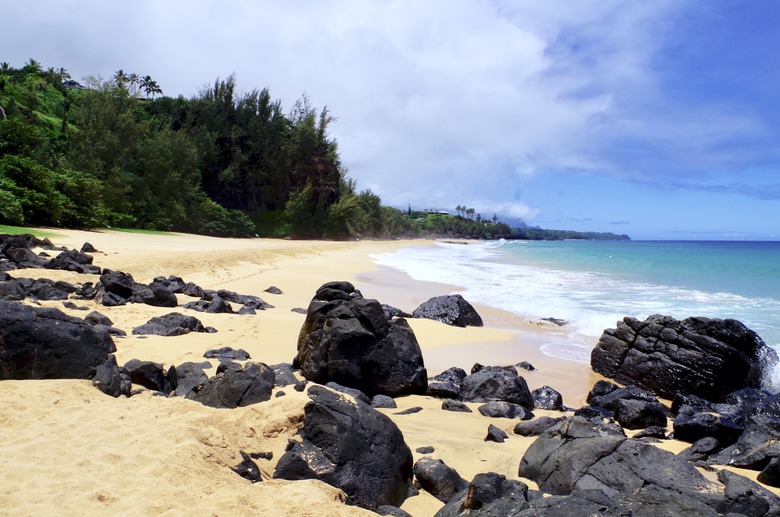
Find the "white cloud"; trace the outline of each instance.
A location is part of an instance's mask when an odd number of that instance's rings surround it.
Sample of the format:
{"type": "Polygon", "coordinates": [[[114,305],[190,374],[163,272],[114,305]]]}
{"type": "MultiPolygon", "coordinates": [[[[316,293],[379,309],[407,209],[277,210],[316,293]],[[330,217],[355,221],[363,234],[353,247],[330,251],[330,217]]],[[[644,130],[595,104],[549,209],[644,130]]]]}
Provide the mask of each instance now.
{"type": "Polygon", "coordinates": [[[49,66],[65,66],[75,74],[108,76],[118,69],[152,75],[167,94],[193,96],[202,85],[236,71],[240,90],[266,87],[289,108],[305,91],[316,106],[327,106],[338,120],[331,128],[339,143],[343,163],[362,188],[372,188],[387,204],[446,207],[459,203],[477,205],[469,199],[488,200],[484,212],[532,220],[540,210],[512,200],[512,194],[525,178],[555,169],[620,174],[634,157],[637,177],[649,174],[641,160],[662,145],[683,158],[694,146],[700,154],[738,127],[748,132],[757,130],[752,119],[723,109],[705,108],[697,114],[675,117],[686,109],[675,105],[673,114],[657,109],[665,92],[649,61],[664,40],[668,19],[686,3],[667,1],[584,0],[565,3],[499,0],[401,2],[350,0],[279,2],[271,1],[140,1],[129,3],[80,0],[40,1],[7,5],[4,14],[10,20],[0,37],[6,60],[17,66],[31,56],[49,66]],[[648,146],[627,159],[616,142],[625,139],[648,146]],[[713,121],[728,115],[720,133],[713,121]]]}

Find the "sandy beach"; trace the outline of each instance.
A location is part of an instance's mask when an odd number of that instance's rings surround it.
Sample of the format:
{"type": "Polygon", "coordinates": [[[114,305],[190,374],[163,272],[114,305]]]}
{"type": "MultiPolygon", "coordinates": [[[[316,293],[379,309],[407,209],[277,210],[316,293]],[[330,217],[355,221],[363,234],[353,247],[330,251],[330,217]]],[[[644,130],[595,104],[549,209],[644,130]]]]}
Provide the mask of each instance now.
{"type": "MultiPolygon", "coordinates": [[[[57,381],[3,381],[0,385],[0,483],[0,515],[374,515],[360,508],[344,505],[341,491],[317,481],[291,482],[271,479],[276,462],[300,427],[307,396],[287,387],[283,396],[252,406],[230,410],[208,408],[194,401],[143,394],[114,400],[93,388],[90,381],[65,380],[57,381]],[[272,460],[258,460],[265,481],[253,484],[229,470],[240,461],[239,450],[274,453],[272,460]]],[[[132,274],[136,281],[148,283],[156,276],[175,275],[209,289],[225,289],[257,295],[275,307],[253,316],[197,313],[179,308],[218,330],[216,334],[191,334],[177,337],[131,336],[131,329],[171,310],[139,304],[113,308],[77,301],[108,316],[129,336],[115,339],[119,365],[133,358],[161,362],[166,368],[187,361],[202,362],[205,350],[227,346],[246,349],[253,361],[271,364],[292,361],[304,316],[291,310],[307,307],[317,287],[331,280],[350,280],[367,297],[410,311],[430,297],[452,292],[456,287],[415,281],[400,272],[376,267],[370,256],[408,246],[432,245],[427,241],[341,242],[221,239],[180,234],[154,235],[110,231],[92,232],[52,230],[54,244],[78,249],[87,241],[100,251],[93,254],[97,265],[132,274]],[[282,290],[280,296],[263,292],[272,285],[282,290]]],[[[563,394],[565,405],[579,408],[592,384],[600,378],[585,364],[549,358],[538,351],[547,333],[559,330],[527,322],[490,308],[477,306],[486,327],[457,328],[426,320],[410,320],[431,376],[453,365],[469,370],[473,364],[499,365],[530,361],[538,370],[523,374],[532,390],[548,384],[563,394]]],[[[434,459],[441,459],[469,481],[477,473],[493,471],[515,479],[522,454],[534,439],[511,434],[516,421],[485,418],[475,411],[469,414],[441,411],[441,399],[413,396],[397,399],[398,409],[380,410],[396,421],[417,461],[416,447],[434,446],[434,459]],[[504,444],[482,441],[491,422],[511,436],[504,444]],[[424,410],[412,415],[395,415],[399,410],[419,406],[424,410]]],[[[59,271],[29,269],[12,272],[14,277],[42,277],[74,283],[96,281],[98,277],[59,271]]],[[[443,504],[422,490],[401,507],[414,516],[432,516],[443,504]]],[[[60,302],[39,302],[82,318],[86,312],[64,308],[60,302]]],[[[681,450],[686,444],[665,441],[665,449],[681,450]]],[[[191,300],[179,294],[180,305],[191,300]]],[[[561,414],[535,410],[536,415],[561,414]]]]}

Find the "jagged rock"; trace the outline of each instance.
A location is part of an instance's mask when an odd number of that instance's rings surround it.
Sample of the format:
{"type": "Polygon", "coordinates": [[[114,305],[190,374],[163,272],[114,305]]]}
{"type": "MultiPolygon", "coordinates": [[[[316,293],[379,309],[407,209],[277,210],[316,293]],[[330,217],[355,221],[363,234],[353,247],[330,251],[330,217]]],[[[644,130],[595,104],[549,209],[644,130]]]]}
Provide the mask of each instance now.
{"type": "Polygon", "coordinates": [[[104,363],[116,348],[109,334],[55,308],[33,308],[14,301],[0,300],[0,380],[7,379],[89,379],[93,377],[98,366],[104,363]]]}
{"type": "Polygon", "coordinates": [[[204,384],[208,381],[208,376],[206,375],[202,366],[198,364],[190,362],[186,362],[176,366],[171,366],[168,371],[168,378],[170,383],[174,390],[174,395],[189,398],[193,394],[195,389],[204,384]]]}
{"type": "Polygon", "coordinates": [[[165,307],[172,308],[178,306],[178,301],[174,293],[169,289],[161,284],[155,283],[149,285],[135,284],[133,287],[133,296],[130,297],[130,301],[134,303],[142,303],[157,307],[165,307]]]}
{"type": "Polygon", "coordinates": [[[490,441],[498,443],[502,443],[509,437],[505,432],[494,425],[490,424],[488,427],[488,432],[486,437],[483,441],[490,441]]]}
{"type": "Polygon", "coordinates": [[[485,402],[497,400],[518,404],[529,410],[533,409],[533,399],[525,379],[519,375],[514,367],[482,367],[464,378],[461,387],[461,400],[469,402],[485,402]]]}
{"type": "Polygon", "coordinates": [[[283,294],[282,290],[275,286],[270,286],[263,291],[272,294],[277,295],[281,295],[283,294]]]}
{"type": "Polygon", "coordinates": [[[136,283],[131,275],[118,271],[110,271],[106,270],[100,277],[100,284],[104,292],[113,294],[124,300],[129,299],[133,294],[133,287],[136,283]]]}
{"type": "Polygon", "coordinates": [[[373,510],[384,505],[401,506],[410,489],[413,471],[412,456],[398,427],[386,416],[360,401],[353,402],[338,394],[319,386],[312,386],[308,392],[312,400],[306,404],[303,427],[300,433],[300,441],[294,440],[290,442],[284,455],[280,458],[274,473],[274,478],[293,480],[304,479],[319,479],[342,490],[347,494],[349,503],[373,510]]]}
{"type": "Polygon", "coordinates": [[[408,313],[390,305],[386,304],[380,304],[384,312],[385,316],[389,321],[396,317],[405,318],[411,318],[412,316],[408,313]]]}
{"type": "Polygon", "coordinates": [[[161,285],[169,290],[175,294],[184,294],[187,287],[187,283],[185,283],[183,279],[177,276],[170,275],[166,278],[162,276],[155,277],[152,283],[161,285]]]}
{"type": "Polygon", "coordinates": [[[562,396],[559,392],[548,386],[544,386],[534,390],[531,393],[535,410],[536,409],[553,410],[563,411],[564,409],[562,396]]]}
{"type": "Polygon", "coordinates": [[[263,310],[273,308],[273,306],[265,302],[259,297],[252,295],[244,295],[231,291],[223,289],[216,291],[212,291],[208,290],[203,293],[208,296],[208,300],[218,297],[226,301],[238,304],[258,310],[263,310]]]}
{"type": "Polygon", "coordinates": [[[522,361],[522,362],[516,364],[515,367],[526,370],[527,371],[535,371],[536,369],[534,366],[526,361],[522,361]]]}
{"type": "Polygon", "coordinates": [[[762,503],[767,508],[774,508],[780,499],[745,478],[727,475],[718,477],[721,483],[709,481],[688,462],[672,453],[624,436],[613,428],[577,417],[572,417],[547,430],[529,447],[521,461],[519,475],[536,481],[540,489],[555,495],[568,495],[590,490],[600,490],[616,503],[635,512],[642,508],[661,508],[669,515],[720,515],[748,507],[757,509],[762,503]]]}
{"type": "Polygon", "coordinates": [[[176,336],[186,334],[190,332],[208,332],[207,328],[196,318],[178,313],[170,313],[162,316],[152,318],[145,324],[131,330],[133,335],[147,335],[176,336]]]}
{"type": "Polygon", "coordinates": [[[152,390],[158,391],[166,395],[172,392],[173,388],[170,383],[169,379],[164,370],[162,364],[149,361],[143,361],[136,359],[132,359],[123,365],[130,377],[132,383],[140,385],[152,390]]]}
{"type": "Polygon", "coordinates": [[[198,285],[191,282],[185,283],[184,289],[182,294],[193,297],[199,298],[203,298],[206,296],[206,292],[198,285]]]}
{"type": "Polygon", "coordinates": [[[244,361],[251,359],[250,354],[243,349],[236,350],[228,346],[227,346],[216,349],[207,350],[204,354],[204,358],[213,358],[222,361],[229,361],[233,360],[244,361]]]}
{"type": "MultiPolygon", "coordinates": [[[[189,302],[183,305],[183,308],[193,310],[200,312],[216,314],[217,313],[226,313],[230,314],[234,313],[232,306],[227,302],[219,297],[215,297],[211,301],[201,300],[189,302]]],[[[254,309],[248,308],[249,310],[254,311],[254,309]]]]}
{"type": "Polygon", "coordinates": [[[681,458],[691,462],[700,462],[706,460],[711,455],[715,453],[721,449],[720,443],[714,437],[705,437],[696,441],[689,447],[685,449],[678,454],[681,458]]]}
{"type": "Polygon", "coordinates": [[[417,318],[431,319],[449,325],[462,327],[471,326],[483,326],[482,319],[473,307],[459,294],[435,297],[430,299],[422,304],[413,312],[412,317],[417,318]]]}
{"type": "Polygon", "coordinates": [[[231,468],[236,473],[254,483],[262,481],[260,469],[250,456],[242,450],[239,450],[242,460],[239,464],[231,468]]]}
{"type": "Polygon", "coordinates": [[[608,409],[598,406],[584,406],[574,411],[574,416],[579,416],[591,420],[605,420],[613,421],[614,413],[608,409]]]}
{"type": "Polygon", "coordinates": [[[673,425],[675,439],[691,443],[695,442],[701,438],[710,437],[717,439],[722,446],[728,446],[735,443],[743,432],[744,428],[729,417],[708,411],[699,411],[686,405],[678,412],[673,425]]]}
{"type": "Polygon", "coordinates": [[[93,253],[98,252],[91,243],[87,242],[85,242],[80,249],[81,253],[93,253]]]}
{"type": "Polygon", "coordinates": [[[719,511],[725,515],[766,516],[775,516],[780,515],[780,499],[776,495],[745,477],[724,469],[718,472],[717,479],[724,485],[726,501],[720,506],[719,511]]]}
{"type": "Polygon", "coordinates": [[[463,381],[468,374],[461,368],[455,367],[451,367],[443,372],[429,379],[429,382],[433,382],[450,383],[459,386],[463,381]]]}
{"type": "Polygon", "coordinates": [[[624,427],[630,429],[641,429],[652,426],[666,427],[667,423],[666,411],[657,399],[650,393],[635,386],[629,386],[622,388],[610,389],[607,393],[599,395],[604,391],[604,385],[598,385],[589,394],[587,400],[591,405],[605,408],[613,412],[613,418],[624,427]]]}
{"type": "Polygon", "coordinates": [[[672,398],[679,392],[693,394],[717,402],[723,400],[727,394],[745,387],[761,388],[763,370],[777,363],[777,354],[763,342],[757,334],[738,321],[730,319],[725,320],[696,317],[679,321],[668,316],[653,315],[642,322],[628,316],[613,329],[605,330],[591,355],[591,366],[596,372],[625,384],[635,384],[665,398],[672,398]]]}
{"type": "Polygon", "coordinates": [[[404,319],[388,321],[385,317],[380,304],[376,300],[364,299],[349,282],[331,282],[319,288],[310,305],[298,339],[298,352],[294,366],[300,366],[302,375],[309,380],[322,384],[332,381],[358,389],[371,396],[379,393],[394,396],[415,393],[424,394],[427,386],[427,375],[419,345],[410,326],[404,319]]]}
{"type": "Polygon", "coordinates": [[[89,274],[100,274],[101,270],[100,267],[92,265],[93,257],[77,250],[68,250],[61,253],[46,263],[45,268],[50,269],[63,270],[89,274]]]}
{"type": "Polygon", "coordinates": [[[131,390],[131,379],[129,373],[126,369],[118,367],[115,357],[112,353],[104,363],[98,366],[92,379],[93,385],[102,392],[108,395],[116,398],[120,396],[124,396],[129,397],[131,390]]]}
{"type": "Polygon", "coordinates": [[[484,416],[492,418],[508,418],[512,419],[517,418],[523,420],[528,420],[534,417],[532,412],[519,405],[503,401],[490,401],[478,407],[478,411],[484,416]]]}
{"type": "Polygon", "coordinates": [[[467,405],[462,402],[456,400],[450,399],[446,399],[442,404],[442,409],[444,410],[456,412],[462,412],[471,413],[472,411],[467,405]]]}
{"type": "Polygon", "coordinates": [[[414,465],[413,469],[414,475],[421,488],[429,493],[441,501],[445,503],[449,502],[458,492],[467,488],[470,483],[461,477],[456,470],[448,466],[441,460],[437,460],[426,457],[422,457],[414,465]]]}
{"type": "Polygon", "coordinates": [[[230,368],[218,374],[206,382],[201,389],[196,392],[192,399],[207,406],[218,408],[231,408],[242,407],[270,400],[274,384],[274,372],[266,365],[262,363],[249,363],[242,368],[234,362],[238,368],[230,368]]]}
{"type": "Polygon", "coordinates": [[[538,436],[551,427],[562,421],[564,417],[555,418],[544,416],[528,421],[521,422],[515,425],[513,432],[516,434],[523,436],[538,436]]]}
{"type": "MultiPolygon", "coordinates": [[[[509,480],[504,476],[493,472],[477,474],[466,489],[462,490],[434,515],[437,517],[456,517],[463,516],[482,517],[515,516],[528,507],[528,486],[520,481],[509,480]]],[[[576,513],[567,515],[576,515],[576,513]]]]}
{"type": "Polygon", "coordinates": [[[763,470],[773,458],[780,457],[780,420],[766,415],[758,415],[751,419],[738,439],[734,444],[725,448],[708,459],[708,463],[712,464],[727,465],[754,470],[763,470]]]}

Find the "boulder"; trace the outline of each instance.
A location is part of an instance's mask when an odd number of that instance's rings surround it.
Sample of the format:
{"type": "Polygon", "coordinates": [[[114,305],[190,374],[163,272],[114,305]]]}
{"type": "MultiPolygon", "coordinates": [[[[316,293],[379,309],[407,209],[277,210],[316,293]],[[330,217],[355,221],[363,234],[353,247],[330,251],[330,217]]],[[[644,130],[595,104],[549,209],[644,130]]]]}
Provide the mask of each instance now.
{"type": "Polygon", "coordinates": [[[780,420],[766,415],[760,415],[751,419],[735,443],[725,448],[708,459],[709,464],[727,465],[754,470],[763,470],[771,460],[780,456],[780,420]]]}
{"type": "Polygon", "coordinates": [[[92,311],[85,316],[84,321],[92,325],[101,325],[109,327],[113,326],[113,321],[106,316],[96,311],[92,311]]]}
{"type": "Polygon", "coordinates": [[[452,367],[433,377],[429,378],[429,382],[435,382],[450,383],[459,386],[463,381],[468,374],[461,368],[456,367],[452,367]]]}
{"type": "Polygon", "coordinates": [[[515,425],[513,433],[523,436],[538,436],[551,427],[562,421],[564,417],[554,418],[546,416],[542,416],[529,421],[521,422],[515,425]]]}
{"type": "Polygon", "coordinates": [[[371,396],[379,393],[394,396],[415,393],[424,395],[427,385],[427,375],[421,351],[412,329],[404,319],[387,320],[378,301],[365,298],[348,282],[331,282],[319,288],[308,308],[307,315],[299,335],[296,360],[294,366],[299,366],[302,374],[308,380],[322,384],[332,381],[360,390],[371,396]]]}
{"type": "Polygon", "coordinates": [[[757,334],[738,321],[731,319],[690,318],[680,321],[668,316],[654,315],[643,321],[628,317],[619,322],[617,328],[605,330],[591,354],[591,365],[594,371],[624,384],[635,384],[665,398],[672,398],[679,392],[697,395],[706,399],[718,402],[731,392],[747,387],[758,388],[762,386],[763,372],[778,362],[777,354],[763,342],[757,334]]]}
{"type": "Polygon", "coordinates": [[[258,310],[264,310],[269,308],[273,308],[273,306],[265,302],[259,297],[252,295],[244,295],[231,291],[221,289],[217,291],[206,290],[204,294],[208,295],[207,299],[211,300],[217,297],[229,302],[238,304],[258,310]]]}
{"type": "Polygon", "coordinates": [[[70,316],[55,308],[33,308],[14,301],[0,300],[0,380],[9,379],[90,379],[95,375],[97,367],[105,363],[116,348],[108,332],[90,325],[81,319],[70,316]]]}
{"type": "Polygon", "coordinates": [[[115,357],[112,353],[104,363],[98,366],[92,381],[94,386],[104,393],[115,398],[122,396],[130,397],[131,392],[131,379],[128,371],[124,368],[120,368],[117,364],[115,357]]]}
{"type": "Polygon", "coordinates": [[[392,409],[397,408],[397,404],[393,398],[386,395],[378,394],[371,399],[371,406],[374,408],[379,408],[392,409]]]}
{"type": "Polygon", "coordinates": [[[145,324],[131,330],[133,335],[147,335],[176,336],[186,334],[192,332],[208,332],[208,329],[196,318],[178,313],[170,313],[162,316],[152,318],[145,324]]]}
{"type": "Polygon", "coordinates": [[[262,363],[253,363],[247,364],[243,367],[234,363],[237,367],[226,369],[210,379],[190,398],[207,406],[217,408],[231,408],[242,407],[266,401],[270,399],[274,384],[274,372],[266,365],[262,363]]]}
{"type": "Polygon", "coordinates": [[[236,350],[228,346],[227,346],[216,349],[207,350],[204,354],[204,358],[213,358],[222,361],[230,361],[232,360],[245,361],[251,358],[248,352],[243,349],[236,350]]]}
{"type": "Polygon", "coordinates": [[[348,497],[348,503],[372,510],[384,505],[401,506],[410,490],[413,471],[412,455],[399,429],[389,418],[362,402],[349,400],[343,396],[319,386],[313,386],[307,391],[312,400],[305,405],[303,425],[298,440],[291,440],[285,453],[279,460],[273,478],[292,480],[318,479],[344,491],[348,497]]]}
{"type": "Polygon", "coordinates": [[[774,487],[780,487],[780,456],[776,456],[770,460],[770,461],[757,476],[757,480],[762,483],[774,487]]]}
{"type": "Polygon", "coordinates": [[[348,395],[355,399],[370,405],[372,399],[359,389],[347,387],[339,384],[335,382],[329,382],[325,385],[332,390],[348,395]]]}
{"type": "Polygon", "coordinates": [[[563,411],[564,409],[562,396],[559,392],[548,386],[543,386],[543,387],[536,389],[531,392],[535,410],[536,409],[552,410],[563,411]]]}
{"type": "Polygon", "coordinates": [[[629,386],[612,389],[606,393],[601,395],[604,386],[597,384],[587,397],[587,401],[593,406],[602,407],[612,412],[615,420],[622,426],[629,429],[641,429],[651,426],[667,427],[667,421],[666,410],[652,394],[636,386],[629,386]]]}
{"type": "Polygon", "coordinates": [[[136,283],[131,275],[118,271],[110,271],[106,270],[100,277],[100,284],[104,292],[113,294],[124,300],[129,299],[133,294],[133,287],[136,283]]]}
{"type": "Polygon", "coordinates": [[[701,411],[685,405],[678,413],[674,420],[673,429],[675,439],[691,443],[706,437],[711,437],[717,440],[724,447],[734,444],[744,431],[744,427],[727,416],[705,410],[701,411]]]}
{"type": "Polygon", "coordinates": [[[528,420],[534,417],[533,413],[522,406],[521,405],[503,401],[490,401],[478,407],[478,411],[484,416],[492,418],[503,418],[528,420]]]}
{"type": "MultiPolygon", "coordinates": [[[[223,313],[232,314],[234,311],[231,305],[220,297],[214,297],[211,301],[201,300],[189,302],[183,305],[183,308],[193,310],[200,312],[216,314],[219,313],[223,313]]],[[[251,307],[247,309],[254,311],[251,307]]],[[[247,308],[242,308],[243,310],[247,308]]]]}
{"type": "Polygon", "coordinates": [[[483,322],[481,318],[474,308],[459,294],[434,297],[428,300],[415,309],[412,315],[413,318],[419,318],[430,319],[454,326],[462,327],[471,326],[483,326],[483,322]]]}
{"type": "Polygon", "coordinates": [[[134,303],[142,303],[157,307],[165,307],[172,308],[178,306],[178,301],[174,293],[168,288],[161,284],[153,283],[149,285],[135,284],[133,287],[133,295],[129,300],[134,303]]]}
{"type": "Polygon", "coordinates": [[[531,393],[524,378],[519,375],[514,367],[490,367],[480,368],[463,379],[460,397],[463,401],[472,402],[486,402],[496,400],[509,402],[520,405],[529,410],[533,409],[534,405],[531,393]]]}
{"type": "Polygon", "coordinates": [[[498,443],[502,443],[509,437],[503,430],[491,424],[488,427],[487,437],[483,440],[487,442],[489,441],[498,443]]]}
{"type": "Polygon", "coordinates": [[[411,314],[404,311],[395,307],[385,304],[380,304],[384,312],[385,316],[389,321],[396,317],[405,318],[412,318],[411,314]]]}
{"type": "Polygon", "coordinates": [[[473,411],[465,404],[457,400],[450,399],[446,399],[442,404],[442,410],[457,412],[463,412],[470,413],[473,411]]]}
{"type": "Polygon", "coordinates": [[[143,361],[136,359],[132,359],[125,364],[124,368],[128,373],[132,383],[140,385],[152,390],[158,391],[166,395],[173,391],[173,387],[171,385],[168,377],[163,369],[162,364],[149,361],[143,361]]]}
{"type": "Polygon", "coordinates": [[[448,466],[441,460],[437,460],[427,457],[421,457],[414,465],[413,469],[414,475],[421,488],[446,504],[454,495],[468,487],[469,483],[459,475],[456,470],[448,466]]]}
{"type": "Polygon", "coordinates": [[[271,294],[278,295],[282,295],[283,293],[281,289],[275,286],[270,286],[263,291],[271,294]]]}
{"type": "Polygon", "coordinates": [[[175,294],[184,294],[186,289],[187,285],[181,277],[171,275],[167,277],[160,276],[153,278],[153,283],[161,285],[169,290],[175,294]]]}
{"type": "Polygon", "coordinates": [[[171,366],[168,371],[168,377],[170,384],[174,390],[174,395],[189,398],[194,395],[196,389],[197,389],[208,381],[208,376],[206,375],[202,366],[198,364],[190,362],[186,362],[176,366],[171,366]]]}
{"type": "Polygon", "coordinates": [[[708,459],[710,455],[714,454],[721,449],[720,443],[714,437],[705,437],[696,441],[689,447],[685,449],[678,454],[681,458],[691,462],[702,462],[708,459]]]}
{"type": "Polygon", "coordinates": [[[426,391],[426,395],[431,397],[452,399],[460,397],[460,386],[447,382],[433,382],[429,381],[426,391]]]}
{"type": "Polygon", "coordinates": [[[294,369],[291,364],[287,363],[278,363],[269,367],[275,372],[275,386],[280,387],[297,384],[299,381],[294,373],[294,369]]]}

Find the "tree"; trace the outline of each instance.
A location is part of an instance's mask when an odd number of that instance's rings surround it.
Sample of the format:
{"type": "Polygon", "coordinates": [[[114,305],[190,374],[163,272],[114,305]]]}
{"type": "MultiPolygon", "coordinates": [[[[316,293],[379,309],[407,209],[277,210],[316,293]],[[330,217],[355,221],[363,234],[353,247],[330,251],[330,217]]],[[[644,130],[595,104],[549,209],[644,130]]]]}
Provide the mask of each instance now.
{"type": "Polygon", "coordinates": [[[162,91],[157,82],[152,79],[148,74],[140,80],[140,87],[144,90],[147,100],[151,94],[152,98],[156,95],[161,95],[162,91]]]}

